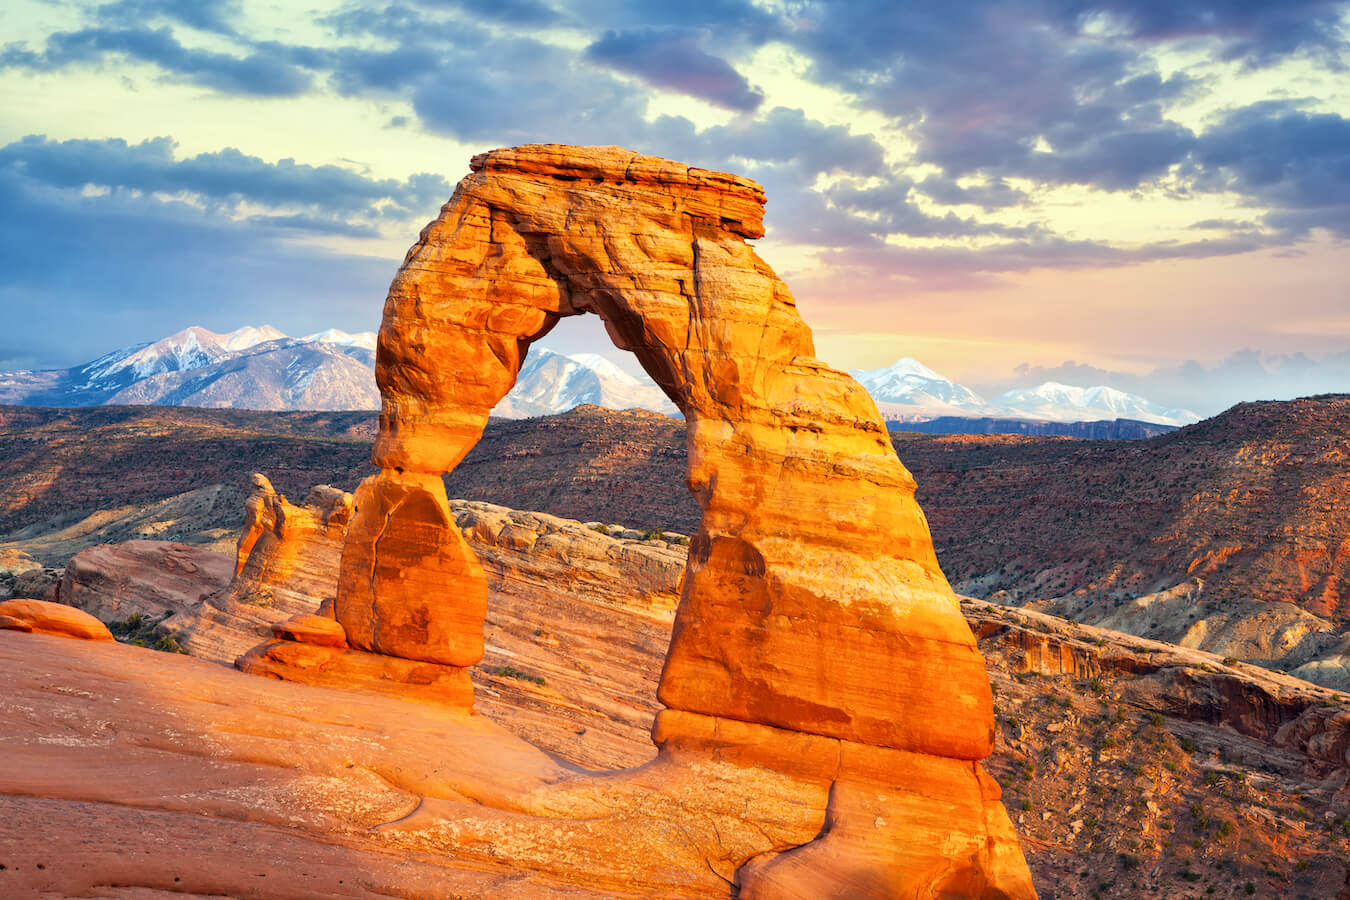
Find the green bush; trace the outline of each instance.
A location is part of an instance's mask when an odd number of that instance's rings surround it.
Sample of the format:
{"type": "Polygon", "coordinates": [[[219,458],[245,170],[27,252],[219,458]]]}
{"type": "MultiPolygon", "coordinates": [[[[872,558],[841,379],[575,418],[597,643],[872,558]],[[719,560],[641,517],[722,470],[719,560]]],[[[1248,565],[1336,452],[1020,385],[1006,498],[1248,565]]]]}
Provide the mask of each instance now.
{"type": "Polygon", "coordinates": [[[546,679],[541,676],[536,676],[515,668],[512,666],[508,665],[494,669],[489,669],[489,673],[504,677],[511,678],[536,684],[541,686],[546,684],[546,679]]]}

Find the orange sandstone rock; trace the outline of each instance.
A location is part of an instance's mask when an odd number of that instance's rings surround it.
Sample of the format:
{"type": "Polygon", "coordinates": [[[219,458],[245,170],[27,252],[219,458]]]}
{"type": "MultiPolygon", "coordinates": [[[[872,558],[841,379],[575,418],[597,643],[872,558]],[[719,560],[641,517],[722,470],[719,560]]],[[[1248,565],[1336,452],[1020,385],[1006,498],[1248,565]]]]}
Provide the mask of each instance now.
{"type": "Polygon", "coordinates": [[[32,625],[26,621],[22,619],[7,615],[0,615],[0,630],[12,630],[27,633],[31,633],[33,629],[32,625]]]}
{"type": "Polygon", "coordinates": [[[366,480],[356,492],[357,514],[348,530],[343,553],[336,615],[353,647],[394,656],[461,667],[475,665],[483,656],[483,623],[486,612],[487,582],[481,566],[455,524],[440,476],[401,474],[387,470],[366,480]]]}
{"type": "Polygon", "coordinates": [[[237,600],[250,593],[266,592],[272,605],[307,604],[312,596],[329,596],[340,557],[342,543],[353,509],[353,496],[329,485],[315,486],[299,507],[276,492],[263,474],[253,474],[254,491],[246,501],[245,524],[238,544],[232,597],[237,600]]]}
{"type": "Polygon", "coordinates": [[[473,703],[473,688],[468,669],[403,659],[326,644],[295,641],[293,631],[287,639],[271,641],[253,649],[235,661],[236,668],[247,673],[269,676],[283,681],[386,695],[471,710],[473,703]]]}
{"type": "Polygon", "coordinates": [[[110,641],[115,640],[105,624],[90,614],[63,604],[41,600],[16,598],[0,603],[0,617],[6,620],[15,620],[17,625],[0,625],[8,630],[31,631],[95,641],[110,641]]]}
{"type": "Polygon", "coordinates": [[[343,556],[335,613],[354,647],[411,659],[470,666],[482,655],[483,575],[447,510],[440,476],[457,464],[480,437],[490,411],[512,386],[530,345],[565,316],[596,312],[616,346],[631,351],[684,415],[688,426],[688,483],[704,515],[694,537],[659,697],[677,715],[664,717],[657,740],[679,747],[681,729],[739,735],[716,754],[795,774],[819,764],[789,749],[801,744],[862,762],[855,773],[841,762],[832,777],[827,831],[805,847],[743,868],[745,896],[1034,896],[1002,805],[991,800],[976,762],[992,750],[992,699],[981,656],[936,559],[912,478],[896,456],[876,406],[856,381],[816,360],[811,336],[786,286],[744,241],[762,235],[763,191],[749,180],[611,148],[521,146],[479,155],[436,221],[426,227],[389,288],[375,367],[384,404],[373,459],[383,470],[360,486],[343,556]]]}
{"type": "Polygon", "coordinates": [[[301,614],[272,626],[272,632],[279,639],[325,647],[342,648],[348,646],[344,629],[332,618],[314,614],[301,614]]]}

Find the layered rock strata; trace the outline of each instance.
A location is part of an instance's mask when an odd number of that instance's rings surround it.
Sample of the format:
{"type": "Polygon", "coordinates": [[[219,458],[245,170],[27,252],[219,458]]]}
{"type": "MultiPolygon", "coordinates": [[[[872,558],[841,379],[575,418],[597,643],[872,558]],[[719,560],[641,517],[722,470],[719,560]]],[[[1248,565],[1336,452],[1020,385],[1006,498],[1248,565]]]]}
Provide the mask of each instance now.
{"type": "Polygon", "coordinates": [[[452,667],[473,666],[481,656],[486,577],[449,513],[441,479],[478,440],[491,410],[511,388],[530,344],[565,316],[596,312],[617,347],[631,351],[687,419],[690,488],[704,515],[694,538],[659,696],[668,709],[657,726],[663,764],[714,757],[807,779],[815,777],[817,749],[836,754],[827,807],[801,847],[772,858],[751,850],[728,860],[745,896],[1033,896],[1029,877],[992,781],[978,767],[992,747],[992,700],[981,656],[934,555],[927,524],[873,401],[855,381],[819,362],[789,290],[745,242],[762,235],[763,192],[748,180],[620,150],[544,145],[484,153],[410,252],[390,288],[379,337],[376,372],[384,403],[373,458],[381,470],[360,487],[343,552],[335,614],[355,650],[452,667]]]}

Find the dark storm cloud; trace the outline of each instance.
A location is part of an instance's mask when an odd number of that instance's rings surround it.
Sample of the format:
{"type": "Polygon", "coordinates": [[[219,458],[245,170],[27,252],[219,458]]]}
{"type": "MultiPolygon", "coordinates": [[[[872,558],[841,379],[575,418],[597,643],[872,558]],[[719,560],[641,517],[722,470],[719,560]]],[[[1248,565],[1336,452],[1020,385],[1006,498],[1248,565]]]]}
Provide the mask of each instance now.
{"type": "MultiPolygon", "coordinates": [[[[450,193],[450,185],[440,176],[420,174],[405,180],[373,179],[334,165],[311,166],[284,159],[272,164],[230,148],[179,160],[174,157],[175,142],[165,137],[130,145],[121,139],[52,141],[42,136],[30,136],[0,148],[0,170],[15,178],[46,187],[76,191],[89,186],[171,195],[188,194],[231,208],[245,201],[270,208],[307,207],[327,215],[326,233],[342,227],[342,220],[355,216],[422,215],[434,210],[450,193]]],[[[291,227],[304,220],[290,216],[287,221],[291,227]]]]}
{"type": "Polygon", "coordinates": [[[588,60],[640,78],[654,86],[686,94],[732,110],[753,111],[763,103],[763,93],[751,87],[743,76],[724,59],[710,54],[701,48],[701,33],[692,30],[672,28],[662,29],[645,28],[623,32],[611,31],[587,47],[585,54],[588,60]]]}
{"type": "Polygon", "coordinates": [[[71,32],[58,32],[48,37],[44,50],[39,53],[11,44],[0,55],[0,68],[20,68],[47,72],[76,64],[100,64],[112,58],[126,58],[159,66],[168,76],[226,93],[271,97],[292,96],[302,93],[310,87],[312,79],[308,72],[269,53],[251,53],[241,57],[182,46],[168,28],[88,28],[71,32]]]}

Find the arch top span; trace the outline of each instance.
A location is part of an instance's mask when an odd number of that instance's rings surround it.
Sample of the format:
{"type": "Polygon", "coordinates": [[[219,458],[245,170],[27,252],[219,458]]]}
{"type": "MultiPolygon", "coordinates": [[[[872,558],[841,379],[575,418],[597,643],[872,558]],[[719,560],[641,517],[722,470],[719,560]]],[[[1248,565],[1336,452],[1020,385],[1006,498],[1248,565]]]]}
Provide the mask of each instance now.
{"type": "Polygon", "coordinates": [[[690,166],[657,157],[647,156],[617,147],[594,147],[580,148],[568,145],[525,145],[519,147],[499,149],[473,156],[469,165],[473,172],[521,175],[587,184],[655,188],[667,193],[678,193],[688,213],[719,223],[725,229],[750,239],[764,236],[763,215],[766,193],[755,180],[732,174],[690,166]]]}

